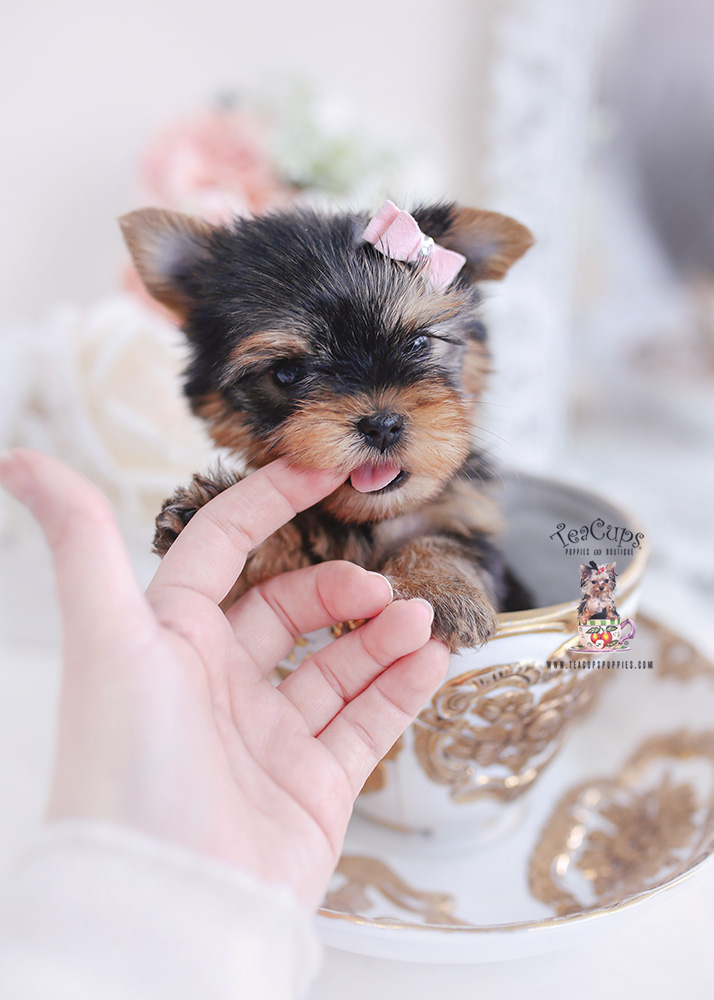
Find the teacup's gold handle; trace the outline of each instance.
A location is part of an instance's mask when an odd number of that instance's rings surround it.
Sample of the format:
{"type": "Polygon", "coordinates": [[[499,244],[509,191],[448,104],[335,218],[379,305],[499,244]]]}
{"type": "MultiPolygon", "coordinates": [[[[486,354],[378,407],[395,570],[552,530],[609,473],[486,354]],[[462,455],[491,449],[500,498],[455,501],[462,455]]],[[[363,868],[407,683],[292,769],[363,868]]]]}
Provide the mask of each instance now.
{"type": "Polygon", "coordinates": [[[634,622],[631,618],[627,618],[621,621],[621,628],[623,628],[629,624],[631,628],[630,634],[626,635],[620,634],[620,641],[623,642],[628,641],[633,638],[636,634],[636,627],[634,622]]]}

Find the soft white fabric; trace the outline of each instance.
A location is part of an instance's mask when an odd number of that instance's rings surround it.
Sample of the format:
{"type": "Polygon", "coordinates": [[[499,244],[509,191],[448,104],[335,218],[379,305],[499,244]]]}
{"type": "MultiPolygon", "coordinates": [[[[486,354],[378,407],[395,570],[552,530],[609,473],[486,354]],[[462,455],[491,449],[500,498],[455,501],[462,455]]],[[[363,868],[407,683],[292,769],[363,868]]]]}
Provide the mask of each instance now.
{"type": "Polygon", "coordinates": [[[3,897],[0,930],[0,996],[5,1000],[216,1000],[281,1000],[303,996],[319,965],[319,948],[308,913],[301,908],[288,889],[264,884],[250,874],[133,830],[87,822],[62,822],[49,825],[30,847],[3,897]]]}

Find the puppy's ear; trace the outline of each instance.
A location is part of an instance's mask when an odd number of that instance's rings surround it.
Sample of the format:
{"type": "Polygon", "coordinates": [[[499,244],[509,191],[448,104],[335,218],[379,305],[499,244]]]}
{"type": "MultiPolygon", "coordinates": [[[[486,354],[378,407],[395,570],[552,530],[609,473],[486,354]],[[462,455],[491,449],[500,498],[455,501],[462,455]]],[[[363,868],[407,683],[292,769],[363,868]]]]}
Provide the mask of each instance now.
{"type": "Polygon", "coordinates": [[[581,572],[581,577],[580,581],[581,587],[585,581],[590,578],[591,571],[590,567],[581,564],[580,568],[581,572]]]}
{"type": "Polygon", "coordinates": [[[121,230],[139,276],[152,297],[173,311],[181,321],[185,320],[187,308],[197,289],[197,272],[202,262],[208,259],[210,238],[215,231],[209,224],[197,218],[180,213],[156,208],[147,208],[128,213],[119,219],[121,230]]]}
{"type": "Polygon", "coordinates": [[[535,242],[533,235],[524,225],[509,217],[495,212],[451,205],[442,205],[418,209],[414,214],[423,232],[445,247],[463,254],[468,260],[461,273],[471,281],[501,280],[510,268],[535,242]]]}

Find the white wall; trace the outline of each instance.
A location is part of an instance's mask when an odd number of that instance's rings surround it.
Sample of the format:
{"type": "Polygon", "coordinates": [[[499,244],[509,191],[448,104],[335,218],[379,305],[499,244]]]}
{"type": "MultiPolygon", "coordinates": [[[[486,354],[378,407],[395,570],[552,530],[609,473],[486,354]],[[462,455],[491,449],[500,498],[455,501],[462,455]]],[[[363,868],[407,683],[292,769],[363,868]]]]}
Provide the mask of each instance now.
{"type": "Polygon", "coordinates": [[[198,106],[225,88],[260,88],[276,80],[305,77],[353,107],[378,138],[393,133],[397,146],[407,142],[443,161],[447,190],[435,193],[470,198],[476,188],[480,114],[487,13],[495,0],[439,0],[363,0],[358,4],[340,4],[332,0],[254,3],[196,0],[27,0],[6,14],[0,37],[0,100],[3,154],[0,158],[3,231],[0,247],[0,319],[36,317],[58,301],[87,302],[115,288],[123,252],[114,218],[136,205],[133,190],[136,160],[148,137],[164,122],[198,106]]]}

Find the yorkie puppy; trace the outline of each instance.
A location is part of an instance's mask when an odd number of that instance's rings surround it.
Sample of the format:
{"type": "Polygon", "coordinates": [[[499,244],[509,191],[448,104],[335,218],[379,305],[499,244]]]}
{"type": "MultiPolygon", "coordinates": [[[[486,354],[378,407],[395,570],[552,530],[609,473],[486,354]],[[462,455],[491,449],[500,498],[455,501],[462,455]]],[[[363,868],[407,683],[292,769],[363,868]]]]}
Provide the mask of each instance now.
{"type": "Polygon", "coordinates": [[[578,608],[578,619],[580,624],[584,624],[593,619],[611,619],[619,617],[612,594],[616,585],[616,563],[605,564],[599,568],[592,559],[588,566],[581,565],[581,589],[583,595],[578,608]]]}
{"type": "MultiPolygon", "coordinates": [[[[151,295],[176,313],[192,350],[184,387],[193,411],[206,421],[215,443],[240,455],[251,469],[284,455],[299,467],[344,469],[346,481],[331,496],[299,515],[253,551],[227,603],[253,585],[282,572],[331,559],[347,559],[388,576],[397,598],[425,597],[434,607],[434,633],[452,649],[480,645],[494,633],[497,610],[528,606],[528,597],[507,569],[493,538],[499,525],[498,506],[487,490],[492,475],[483,456],[471,446],[471,430],[489,370],[486,330],[479,316],[478,281],[500,279],[533,242],[526,227],[501,214],[450,205],[420,207],[410,216],[388,201],[371,221],[363,214],[325,215],[301,208],[216,226],[182,214],[151,208],[124,215],[120,225],[139,274],[151,295]]],[[[174,492],[157,518],[154,550],[163,555],[196,510],[240,477],[220,467],[174,492]]]]}

